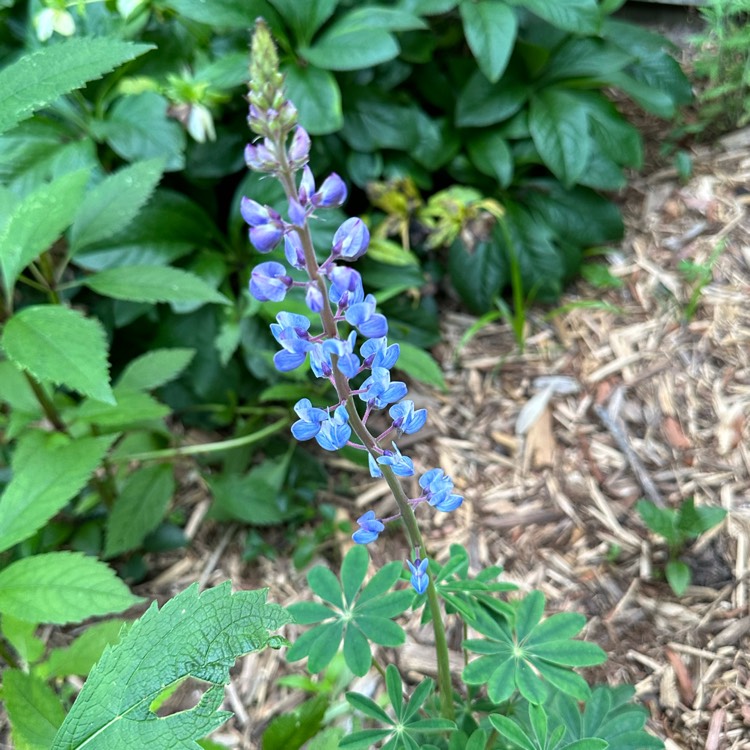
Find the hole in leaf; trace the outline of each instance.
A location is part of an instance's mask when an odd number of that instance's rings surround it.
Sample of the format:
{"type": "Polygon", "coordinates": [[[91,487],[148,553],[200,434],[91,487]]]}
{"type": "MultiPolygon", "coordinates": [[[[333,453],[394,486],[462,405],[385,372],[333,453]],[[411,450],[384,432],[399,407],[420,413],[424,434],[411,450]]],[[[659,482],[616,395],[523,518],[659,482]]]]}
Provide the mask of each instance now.
{"type": "Polygon", "coordinates": [[[150,710],[161,718],[192,709],[196,707],[202,698],[204,693],[211,687],[211,683],[191,677],[186,677],[164,688],[150,706],[150,710]]]}

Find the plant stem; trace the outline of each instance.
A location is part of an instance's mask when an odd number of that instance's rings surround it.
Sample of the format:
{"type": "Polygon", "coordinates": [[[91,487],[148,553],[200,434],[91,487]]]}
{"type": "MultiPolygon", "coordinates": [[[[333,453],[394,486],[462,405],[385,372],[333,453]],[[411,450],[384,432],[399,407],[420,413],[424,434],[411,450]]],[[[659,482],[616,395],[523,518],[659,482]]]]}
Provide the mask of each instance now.
{"type": "MultiPolygon", "coordinates": [[[[445,630],[439,599],[433,581],[429,579],[427,595],[433,627],[438,668],[438,686],[443,717],[452,721],[455,717],[449,655],[445,630]]],[[[297,231],[304,251],[307,272],[311,280],[316,283],[325,301],[320,315],[325,335],[330,338],[339,338],[337,323],[329,301],[325,278],[321,276],[308,221],[297,231]]],[[[347,378],[337,367],[337,356],[332,354],[333,372],[333,382],[339,398],[345,405],[353,431],[375,459],[380,455],[375,437],[371,434],[358,413],[347,378]]],[[[401,513],[410,546],[424,557],[428,556],[414,512],[399,480],[389,466],[382,466],[381,470],[401,513]]],[[[298,193],[293,173],[287,161],[284,143],[279,143],[277,149],[281,168],[278,175],[288,199],[298,201],[298,193]]]]}

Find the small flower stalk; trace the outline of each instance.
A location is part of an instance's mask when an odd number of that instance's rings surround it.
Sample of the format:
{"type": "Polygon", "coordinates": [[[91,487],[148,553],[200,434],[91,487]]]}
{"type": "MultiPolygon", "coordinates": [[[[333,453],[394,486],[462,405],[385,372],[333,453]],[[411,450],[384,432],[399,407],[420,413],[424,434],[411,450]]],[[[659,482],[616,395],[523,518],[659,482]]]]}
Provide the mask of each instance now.
{"type": "MultiPolygon", "coordinates": [[[[453,492],[453,481],[440,469],[429,469],[419,478],[420,495],[409,499],[400,481],[417,473],[412,459],[402,453],[397,444],[402,435],[417,433],[426,423],[427,412],[407,399],[407,385],[391,376],[400,354],[398,344],[388,342],[388,320],[378,312],[375,297],[364,292],[361,275],[350,264],[366,254],[370,238],[367,226],[360,218],[349,218],[338,228],[323,261],[313,248],[309,222],[321,211],[340,207],[347,198],[346,184],[334,173],[317,182],[308,162],[311,138],[297,120],[297,111],[285,96],[276,50],[267,26],[260,20],[253,36],[248,126],[259,137],[244,150],[248,168],[275,176],[284,187],[287,203],[284,215],[247,197],[242,200],[241,213],[248,226],[249,240],[260,253],[273,253],[273,260],[259,263],[250,274],[250,293],[260,301],[282,302],[295,287],[301,291],[310,315],[280,311],[270,329],[280,348],[273,357],[276,368],[285,373],[308,363],[316,376],[327,380],[336,388],[337,403],[315,406],[305,397],[294,406],[298,418],[290,430],[298,440],[315,440],[324,450],[335,451],[349,445],[367,451],[371,476],[386,478],[399,510],[392,517],[379,519],[371,509],[359,518],[352,539],[357,544],[372,544],[385,529],[387,523],[400,519],[404,524],[414,560],[407,560],[411,584],[419,596],[427,593],[439,642],[438,626],[444,635],[437,597],[429,578],[427,557],[418,556],[424,548],[414,512],[422,505],[447,513],[459,507],[464,499],[453,492]],[[374,411],[387,411],[390,421],[382,433],[373,435],[367,423],[374,411]]],[[[446,646],[443,688],[451,702],[446,646]]]]}

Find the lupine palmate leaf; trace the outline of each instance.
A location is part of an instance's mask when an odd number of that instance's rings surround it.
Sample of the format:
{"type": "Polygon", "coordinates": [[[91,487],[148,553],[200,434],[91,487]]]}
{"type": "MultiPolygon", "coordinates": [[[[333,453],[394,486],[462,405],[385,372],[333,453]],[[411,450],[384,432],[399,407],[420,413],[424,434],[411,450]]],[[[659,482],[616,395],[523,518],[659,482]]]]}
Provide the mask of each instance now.
{"type": "Polygon", "coordinates": [[[219,710],[223,695],[223,687],[229,680],[229,670],[239,656],[269,646],[281,645],[283,639],[269,634],[291,620],[280,606],[266,603],[267,590],[231,592],[229,582],[199,594],[196,584],[169,601],[159,610],[155,602],[116,646],[108,649],[93,670],[55,738],[50,750],[110,750],[114,748],[169,748],[173,750],[198,750],[197,740],[221,725],[231,714],[219,710]],[[149,708],[163,689],[187,677],[206,681],[210,686],[196,707],[163,718],[157,717],[149,708]]]}
{"type": "Polygon", "coordinates": [[[0,571],[0,613],[8,613],[15,617],[27,619],[33,622],[59,624],[81,621],[90,617],[122,611],[139,602],[140,598],[131,594],[127,587],[107,565],[94,558],[75,552],[52,552],[19,559],[0,571]]]}
{"type": "Polygon", "coordinates": [[[13,476],[0,499],[0,551],[5,550],[33,534],[80,492],[100,463],[115,437],[82,437],[75,440],[70,440],[61,435],[51,435],[38,431],[30,431],[20,440],[12,462],[13,476]]]}
{"type": "Polygon", "coordinates": [[[62,706],[54,691],[41,679],[18,670],[6,670],[3,674],[3,699],[9,716],[14,744],[20,750],[42,750],[48,748],[53,740],[58,727],[62,724],[65,714],[62,706]]]}
{"type": "Polygon", "coordinates": [[[307,578],[312,591],[326,603],[302,602],[289,607],[290,613],[301,623],[308,624],[319,623],[296,640],[288,652],[289,662],[308,657],[308,669],[312,672],[320,672],[331,662],[343,640],[344,660],[355,675],[362,676],[369,670],[372,661],[370,642],[388,646],[398,646],[404,642],[405,635],[403,629],[391,619],[406,610],[415,596],[410,590],[390,590],[399,579],[402,568],[401,564],[395,561],[384,566],[362,587],[369,559],[365,546],[355,545],[347,554],[342,565],[341,581],[325,566],[316,566],[309,571],[307,578]]]}
{"type": "Polygon", "coordinates": [[[0,71],[0,99],[3,103],[0,113],[0,134],[27,117],[36,110],[52,102],[59,97],[82,86],[88,81],[98,78],[125,62],[153,49],[152,45],[134,43],[111,38],[90,38],[74,37],[57,44],[46,46],[22,58],[0,71]]]}
{"type": "Polygon", "coordinates": [[[85,195],[71,230],[70,240],[72,254],[93,243],[108,239],[128,226],[151,195],[162,175],[164,164],[164,158],[158,158],[129,165],[106,177],[85,195]]]}
{"type": "Polygon", "coordinates": [[[0,230],[0,264],[5,292],[8,298],[21,271],[52,245],[73,220],[83,194],[84,187],[89,177],[88,170],[80,170],[66,174],[47,184],[43,184],[16,204],[9,213],[0,230]]]}
{"type": "Polygon", "coordinates": [[[85,317],[82,313],[61,305],[28,306],[16,314],[6,323],[0,343],[10,359],[40,380],[63,384],[83,394],[104,402],[114,404],[115,400],[109,382],[106,337],[102,326],[97,320],[85,317]]]}

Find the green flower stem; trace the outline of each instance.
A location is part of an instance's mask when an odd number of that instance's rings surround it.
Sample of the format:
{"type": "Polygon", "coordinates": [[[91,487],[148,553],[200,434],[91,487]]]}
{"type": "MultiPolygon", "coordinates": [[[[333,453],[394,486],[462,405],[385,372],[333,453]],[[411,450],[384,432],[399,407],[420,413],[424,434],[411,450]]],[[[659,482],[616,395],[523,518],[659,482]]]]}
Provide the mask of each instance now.
{"type": "MultiPolygon", "coordinates": [[[[441,703],[441,713],[444,718],[451,720],[455,717],[449,655],[445,630],[440,604],[434,584],[431,578],[428,585],[427,596],[432,620],[438,666],[438,685],[441,703]]],[[[320,273],[308,221],[297,230],[304,251],[307,271],[310,279],[318,285],[324,301],[320,315],[326,337],[338,338],[338,328],[328,298],[326,281],[320,273]]],[[[352,429],[373,457],[377,458],[381,454],[376,440],[363,422],[357,410],[347,378],[336,366],[337,356],[332,355],[334,385],[340,400],[345,403],[352,429]]],[[[382,466],[381,470],[399,508],[410,545],[424,557],[428,556],[414,512],[399,480],[389,466],[382,466]]],[[[289,200],[296,200],[298,196],[293,173],[286,160],[285,143],[278,142],[277,149],[280,163],[279,178],[289,200]]]]}
{"type": "Polygon", "coordinates": [[[172,448],[112,457],[112,461],[118,463],[139,462],[170,459],[182,456],[197,455],[228,450],[249,445],[259,441],[279,431],[289,424],[289,419],[285,417],[251,434],[227,440],[197,445],[183,446],[172,448]]]}

